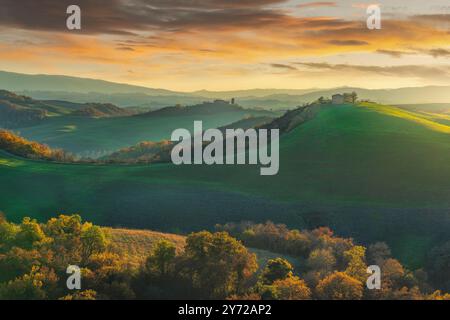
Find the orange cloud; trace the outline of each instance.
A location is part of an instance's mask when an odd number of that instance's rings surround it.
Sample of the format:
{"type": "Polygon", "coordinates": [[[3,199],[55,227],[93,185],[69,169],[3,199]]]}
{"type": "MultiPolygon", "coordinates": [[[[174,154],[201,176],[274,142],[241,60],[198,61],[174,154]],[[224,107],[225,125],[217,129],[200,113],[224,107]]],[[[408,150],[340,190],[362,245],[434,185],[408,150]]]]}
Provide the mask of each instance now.
{"type": "MultiPolygon", "coordinates": [[[[116,79],[126,78],[143,83],[149,79],[159,78],[162,83],[174,83],[201,75],[209,78],[202,81],[207,86],[215,77],[218,83],[224,83],[218,77],[236,77],[231,82],[236,83],[239,76],[258,82],[263,72],[284,71],[293,71],[292,66],[282,61],[304,57],[321,57],[325,60],[345,54],[365,54],[376,52],[397,58],[400,65],[400,57],[421,54],[442,58],[449,57],[450,32],[442,27],[448,20],[448,14],[414,16],[409,19],[384,19],[382,30],[368,30],[363,17],[353,20],[329,16],[306,17],[294,15],[286,10],[266,6],[284,2],[280,0],[247,0],[243,1],[195,0],[188,2],[177,0],[152,0],[152,6],[146,6],[142,0],[132,0],[127,8],[118,0],[96,2],[81,0],[85,25],[81,33],[67,31],[61,25],[62,18],[60,8],[69,1],[45,1],[50,4],[46,17],[42,16],[34,1],[21,2],[25,9],[20,13],[17,1],[7,0],[9,12],[7,17],[0,13],[0,24],[4,27],[0,34],[0,49],[0,68],[20,65],[44,72],[55,71],[66,74],[75,71],[80,75],[100,77],[105,76],[116,79]],[[261,68],[261,64],[272,65],[272,70],[261,68]]],[[[300,6],[307,7],[334,6],[336,2],[310,2],[300,6]]],[[[399,77],[412,76],[403,72],[399,77]]],[[[270,76],[266,81],[275,79],[270,76]]]]}

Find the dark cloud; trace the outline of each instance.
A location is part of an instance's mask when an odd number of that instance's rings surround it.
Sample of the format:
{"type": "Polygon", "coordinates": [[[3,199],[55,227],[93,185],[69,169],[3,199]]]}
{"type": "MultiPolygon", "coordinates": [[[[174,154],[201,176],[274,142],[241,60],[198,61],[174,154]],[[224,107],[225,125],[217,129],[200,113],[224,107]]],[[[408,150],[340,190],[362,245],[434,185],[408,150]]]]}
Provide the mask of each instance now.
{"type": "Polygon", "coordinates": [[[274,68],[288,70],[297,70],[297,68],[293,66],[285,64],[274,63],[270,65],[274,68]]]}
{"type": "Polygon", "coordinates": [[[388,55],[396,58],[400,58],[404,55],[411,54],[411,52],[402,51],[392,50],[387,50],[381,49],[376,51],[378,53],[388,55]]]}
{"type": "Polygon", "coordinates": [[[125,51],[136,51],[131,47],[117,47],[116,49],[118,50],[125,51]]]}
{"type": "Polygon", "coordinates": [[[365,41],[357,40],[332,40],[328,41],[328,43],[333,45],[340,46],[361,46],[368,45],[369,43],[365,41]]]}
{"type": "MultiPolygon", "coordinates": [[[[158,0],[149,1],[141,0],[131,0],[127,1],[115,0],[98,0],[94,1],[82,0],[77,0],[76,4],[82,9],[82,33],[94,34],[98,33],[115,34],[131,34],[136,31],[145,30],[161,30],[176,31],[181,29],[202,28],[206,26],[210,28],[223,28],[241,26],[251,26],[266,25],[278,20],[284,16],[277,11],[264,9],[265,5],[280,3],[286,0],[158,0]]],[[[19,1],[13,0],[0,0],[0,26],[13,27],[27,29],[53,31],[67,31],[65,24],[67,7],[75,2],[71,0],[23,0],[19,1]]]]}
{"type": "MultiPolygon", "coordinates": [[[[66,31],[66,19],[68,16],[66,12],[68,6],[73,4],[75,1],[65,0],[42,0],[38,1],[26,0],[21,1],[9,0],[0,0],[0,25],[2,26],[33,30],[56,31],[54,32],[66,31]]],[[[98,0],[94,1],[78,0],[76,2],[81,9],[82,15],[82,33],[104,33],[129,34],[132,29],[138,29],[140,22],[129,20],[128,17],[124,12],[120,5],[121,1],[117,0],[98,0]]]]}
{"type": "Polygon", "coordinates": [[[424,23],[437,27],[445,29],[450,29],[450,14],[444,14],[431,14],[415,15],[410,17],[410,19],[414,22],[424,23]]]}
{"type": "Polygon", "coordinates": [[[286,0],[151,0],[149,1],[142,1],[145,5],[154,6],[162,8],[192,8],[197,9],[201,8],[206,9],[212,9],[235,8],[252,8],[281,3],[288,1],[286,0]]]}
{"type": "Polygon", "coordinates": [[[393,57],[399,58],[405,55],[409,55],[424,54],[432,56],[435,58],[444,57],[450,57],[450,50],[442,48],[435,48],[433,49],[415,49],[411,51],[384,50],[382,49],[376,51],[377,53],[389,55],[393,57]]]}
{"type": "Polygon", "coordinates": [[[427,51],[428,53],[429,54],[436,58],[439,57],[450,57],[450,50],[439,48],[435,49],[432,49],[427,51]]]}
{"type": "Polygon", "coordinates": [[[415,15],[411,17],[412,20],[416,20],[432,22],[445,22],[450,23],[450,14],[425,14],[423,15],[415,15]]]}
{"type": "Polygon", "coordinates": [[[334,71],[351,72],[351,71],[371,73],[375,73],[380,75],[398,77],[398,76],[434,79],[432,78],[450,79],[450,66],[433,66],[411,65],[389,66],[354,65],[348,64],[311,63],[300,62],[295,65],[303,66],[310,69],[334,71]]]}

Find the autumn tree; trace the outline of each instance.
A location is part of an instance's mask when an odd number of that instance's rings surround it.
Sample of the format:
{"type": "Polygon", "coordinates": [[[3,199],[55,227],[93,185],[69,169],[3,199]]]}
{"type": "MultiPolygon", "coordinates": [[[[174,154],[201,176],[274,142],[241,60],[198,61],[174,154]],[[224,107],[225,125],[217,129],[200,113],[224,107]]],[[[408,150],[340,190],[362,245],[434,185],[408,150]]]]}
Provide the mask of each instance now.
{"type": "Polygon", "coordinates": [[[35,245],[37,245],[47,238],[38,222],[36,220],[25,217],[22,222],[19,226],[19,230],[17,233],[15,241],[17,246],[24,248],[31,249],[35,245]]]}
{"type": "Polygon", "coordinates": [[[166,240],[159,240],[154,246],[151,255],[147,258],[146,262],[146,266],[147,270],[151,272],[155,272],[162,276],[167,275],[174,261],[176,254],[176,248],[175,244],[166,240]]]}
{"type": "Polygon", "coordinates": [[[275,295],[276,299],[283,300],[306,300],[311,298],[311,291],[306,284],[305,281],[295,276],[290,276],[284,279],[277,280],[271,285],[274,287],[275,295]]]}
{"type": "Polygon", "coordinates": [[[446,300],[450,301],[450,294],[448,293],[444,293],[439,290],[438,290],[427,296],[426,297],[427,300],[446,300]]]}
{"type": "Polygon", "coordinates": [[[2,217],[0,221],[0,253],[5,252],[7,252],[12,246],[16,245],[15,242],[16,237],[19,231],[20,231],[20,227],[14,224],[10,223],[4,218],[2,217]]]}
{"type": "Polygon", "coordinates": [[[336,263],[336,259],[331,249],[327,248],[328,249],[317,249],[312,251],[309,256],[306,263],[309,268],[317,271],[321,273],[327,274],[333,270],[336,263]]]}
{"type": "Polygon", "coordinates": [[[449,275],[450,265],[450,241],[449,241],[435,248],[429,253],[427,267],[429,271],[430,277],[431,282],[438,288],[445,290],[450,291],[450,279],[449,275]]]}
{"type": "Polygon", "coordinates": [[[90,256],[96,253],[100,253],[106,250],[109,240],[105,231],[101,227],[93,225],[92,223],[84,223],[82,227],[80,237],[82,250],[82,256],[83,260],[87,260],[90,256]]]}
{"type": "Polygon", "coordinates": [[[261,278],[264,284],[271,284],[277,280],[283,280],[293,275],[293,268],[291,264],[285,259],[281,258],[277,258],[268,260],[267,264],[261,276],[261,278]]]}
{"type": "Polygon", "coordinates": [[[213,234],[209,232],[203,231],[204,232],[194,233],[187,237],[185,251],[183,255],[184,265],[182,273],[190,278],[194,287],[199,288],[205,296],[215,298],[224,298],[235,293],[240,293],[249,279],[257,269],[256,256],[248,251],[240,242],[230,236],[225,232],[218,232],[213,234]]]}
{"type": "Polygon", "coordinates": [[[319,299],[330,300],[360,300],[363,296],[363,284],[359,281],[343,272],[334,272],[319,282],[319,283],[316,289],[316,292],[319,299]]]}
{"type": "Polygon", "coordinates": [[[66,296],[59,298],[59,300],[96,300],[97,294],[94,290],[86,290],[82,291],[78,291],[74,293],[66,295],[66,296]]]}
{"type": "Polygon", "coordinates": [[[0,284],[0,299],[7,300],[15,300],[19,299],[30,300],[40,300],[48,298],[54,298],[49,293],[53,291],[57,283],[58,279],[54,271],[44,267],[38,267],[36,266],[32,268],[31,272],[6,283],[0,284]]]}
{"type": "Polygon", "coordinates": [[[367,259],[367,262],[370,264],[380,265],[386,260],[391,257],[391,251],[389,247],[386,243],[382,242],[377,242],[368,246],[366,255],[367,259]]]}
{"type": "Polygon", "coordinates": [[[362,246],[354,246],[349,250],[344,252],[344,255],[347,261],[347,268],[345,269],[345,273],[363,283],[367,280],[368,275],[367,274],[367,266],[365,262],[365,254],[366,248],[362,246]]]}
{"type": "Polygon", "coordinates": [[[23,249],[19,247],[14,247],[4,254],[0,254],[0,282],[12,280],[20,276],[25,274],[31,270],[33,266],[38,266],[42,264],[42,257],[38,250],[34,249],[30,250],[23,249]]]}

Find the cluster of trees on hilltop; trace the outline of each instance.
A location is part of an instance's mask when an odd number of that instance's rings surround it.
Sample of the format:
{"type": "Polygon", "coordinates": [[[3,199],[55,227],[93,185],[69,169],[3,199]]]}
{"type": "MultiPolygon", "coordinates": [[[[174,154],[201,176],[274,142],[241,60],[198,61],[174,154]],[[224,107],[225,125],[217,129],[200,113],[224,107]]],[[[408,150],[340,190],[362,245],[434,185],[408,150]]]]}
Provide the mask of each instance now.
{"type": "Polygon", "coordinates": [[[27,140],[15,134],[10,131],[0,129],[0,150],[3,150],[15,155],[31,159],[38,159],[47,160],[68,162],[72,162],[75,160],[73,156],[67,153],[61,149],[53,149],[43,144],[27,140]]]}
{"type": "MultiPolygon", "coordinates": [[[[167,240],[159,240],[148,253],[147,258],[139,265],[128,264],[125,258],[128,254],[114,251],[111,238],[105,229],[83,221],[79,215],[67,216],[62,215],[43,224],[26,217],[20,224],[9,223],[4,217],[0,218],[0,299],[199,299],[409,299],[450,299],[450,295],[431,290],[418,275],[409,272],[396,260],[390,257],[386,245],[377,244],[368,248],[354,245],[352,240],[335,237],[327,227],[304,233],[271,224],[248,226],[245,230],[245,237],[255,245],[266,248],[268,239],[278,240],[277,244],[270,242],[270,250],[279,249],[303,257],[301,270],[295,270],[289,261],[281,257],[269,260],[263,268],[258,267],[256,256],[243,243],[224,231],[212,233],[205,231],[189,234],[183,250],[176,250],[175,244],[167,240]],[[378,263],[384,270],[381,290],[367,290],[364,285],[367,263],[378,263]],[[69,290],[65,284],[69,276],[66,272],[69,265],[77,265],[81,270],[81,290],[69,290]]],[[[236,228],[229,225],[225,228],[236,233],[236,228]]]]}
{"type": "Polygon", "coordinates": [[[129,164],[136,163],[145,163],[166,162],[170,162],[170,153],[174,144],[168,140],[163,140],[159,142],[145,141],[141,142],[136,145],[129,147],[123,148],[109,155],[103,157],[98,160],[103,161],[109,163],[125,163],[129,164]]]}

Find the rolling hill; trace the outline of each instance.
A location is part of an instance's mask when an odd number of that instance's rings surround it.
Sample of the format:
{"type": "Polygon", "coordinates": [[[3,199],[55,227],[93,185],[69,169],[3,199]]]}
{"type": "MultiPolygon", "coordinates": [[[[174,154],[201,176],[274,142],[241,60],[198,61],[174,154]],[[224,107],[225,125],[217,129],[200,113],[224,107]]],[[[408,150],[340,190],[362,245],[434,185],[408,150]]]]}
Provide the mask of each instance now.
{"type": "Polygon", "coordinates": [[[108,117],[129,116],[135,114],[133,111],[121,108],[111,104],[91,103],[83,103],[83,104],[65,101],[55,100],[36,100],[27,96],[18,95],[12,92],[4,90],[0,90],[0,127],[7,128],[29,127],[41,124],[45,120],[52,117],[74,116],[95,118],[108,117]]]}
{"type": "Polygon", "coordinates": [[[424,117],[433,120],[433,121],[447,125],[450,125],[450,103],[442,104],[444,103],[439,103],[435,104],[417,104],[399,105],[397,106],[403,109],[420,113],[424,117]]]}
{"type": "MultiPolygon", "coordinates": [[[[99,105],[94,109],[88,105],[88,109],[81,109],[75,113],[57,117],[49,117],[42,121],[38,125],[16,128],[24,138],[44,143],[53,148],[61,148],[75,154],[86,157],[97,158],[116,151],[120,149],[134,145],[143,141],[158,141],[170,139],[172,131],[178,128],[191,128],[194,120],[202,120],[205,128],[215,128],[253,116],[275,116],[272,112],[261,110],[250,110],[220,101],[209,103],[204,103],[197,105],[185,107],[169,107],[156,111],[130,116],[102,117],[93,117],[99,113],[99,105]],[[87,110],[90,116],[80,116],[75,114],[85,114],[87,110]]],[[[115,107],[113,111],[117,114],[115,107]]]]}
{"type": "MultiPolygon", "coordinates": [[[[35,213],[36,217],[44,220],[54,212],[82,214],[87,219],[103,225],[154,229],[177,233],[213,227],[216,223],[246,220],[261,222],[268,220],[287,224],[291,228],[312,228],[323,225],[329,226],[344,236],[352,236],[364,242],[386,241],[400,259],[410,265],[420,265],[429,249],[435,245],[449,239],[448,230],[450,226],[450,143],[449,126],[434,121],[418,113],[391,106],[366,103],[357,105],[323,105],[314,117],[291,127],[280,139],[280,170],[277,176],[260,176],[256,166],[176,166],[169,164],[121,166],[109,165],[58,164],[20,159],[4,153],[0,155],[0,174],[5,182],[0,185],[0,210],[6,212],[8,218],[16,221],[26,214],[35,213]]],[[[284,119],[289,123],[299,117],[284,119]]]]}
{"type": "Polygon", "coordinates": [[[390,89],[369,89],[353,87],[297,89],[256,89],[225,91],[221,92],[204,90],[189,92],[181,92],[110,82],[101,80],[72,77],[57,75],[31,75],[0,71],[0,88],[21,93],[39,100],[60,100],[81,103],[97,102],[114,104],[120,107],[142,107],[156,109],[171,105],[181,104],[190,105],[198,104],[204,101],[214,99],[227,99],[236,98],[238,103],[245,108],[262,108],[270,110],[283,110],[292,109],[301,103],[308,103],[317,99],[321,96],[329,97],[336,92],[341,91],[349,92],[354,91],[363,99],[368,99],[388,104],[413,104],[450,103],[450,86],[442,86],[413,87],[390,89]]]}
{"type": "MultiPolygon", "coordinates": [[[[198,115],[216,114],[230,112],[239,112],[244,110],[241,106],[233,104],[223,100],[216,100],[213,102],[205,102],[198,104],[189,106],[185,106],[179,105],[169,107],[165,107],[155,111],[151,111],[147,113],[142,114],[138,115],[141,117],[150,116],[173,116],[198,115]]],[[[255,110],[255,112],[260,113],[268,113],[261,110],[255,110]]]]}
{"type": "Polygon", "coordinates": [[[20,126],[27,126],[37,124],[41,121],[47,116],[47,112],[43,110],[36,110],[11,103],[8,101],[0,100],[0,127],[8,128],[12,128],[20,126]]]}
{"type": "Polygon", "coordinates": [[[127,264],[132,266],[139,267],[146,259],[152,250],[155,243],[161,240],[166,240],[175,244],[177,253],[184,251],[185,241],[185,236],[158,232],[147,230],[138,230],[114,228],[104,228],[111,238],[111,251],[120,255],[127,264]]]}
{"type": "MultiPolygon", "coordinates": [[[[144,141],[130,147],[123,148],[113,153],[99,158],[99,160],[111,163],[125,163],[129,164],[134,163],[159,163],[164,162],[169,163],[171,160],[170,156],[173,146],[177,143],[167,140],[157,142],[149,141],[144,141]]],[[[224,133],[228,129],[243,129],[245,130],[251,128],[260,127],[272,122],[274,118],[267,116],[259,116],[257,117],[249,117],[218,128],[220,130],[224,133]]]]}
{"type": "Polygon", "coordinates": [[[11,91],[49,91],[56,92],[61,91],[83,93],[88,93],[93,92],[109,94],[114,93],[143,93],[151,95],[176,95],[176,92],[162,89],[155,89],[139,86],[117,83],[101,80],[66,76],[60,75],[28,74],[23,74],[10,72],[0,71],[0,88],[11,91]]]}
{"type": "Polygon", "coordinates": [[[121,117],[133,115],[134,113],[126,109],[118,107],[112,104],[91,103],[82,105],[79,109],[73,111],[70,115],[77,116],[98,118],[107,117],[121,117]]]}

